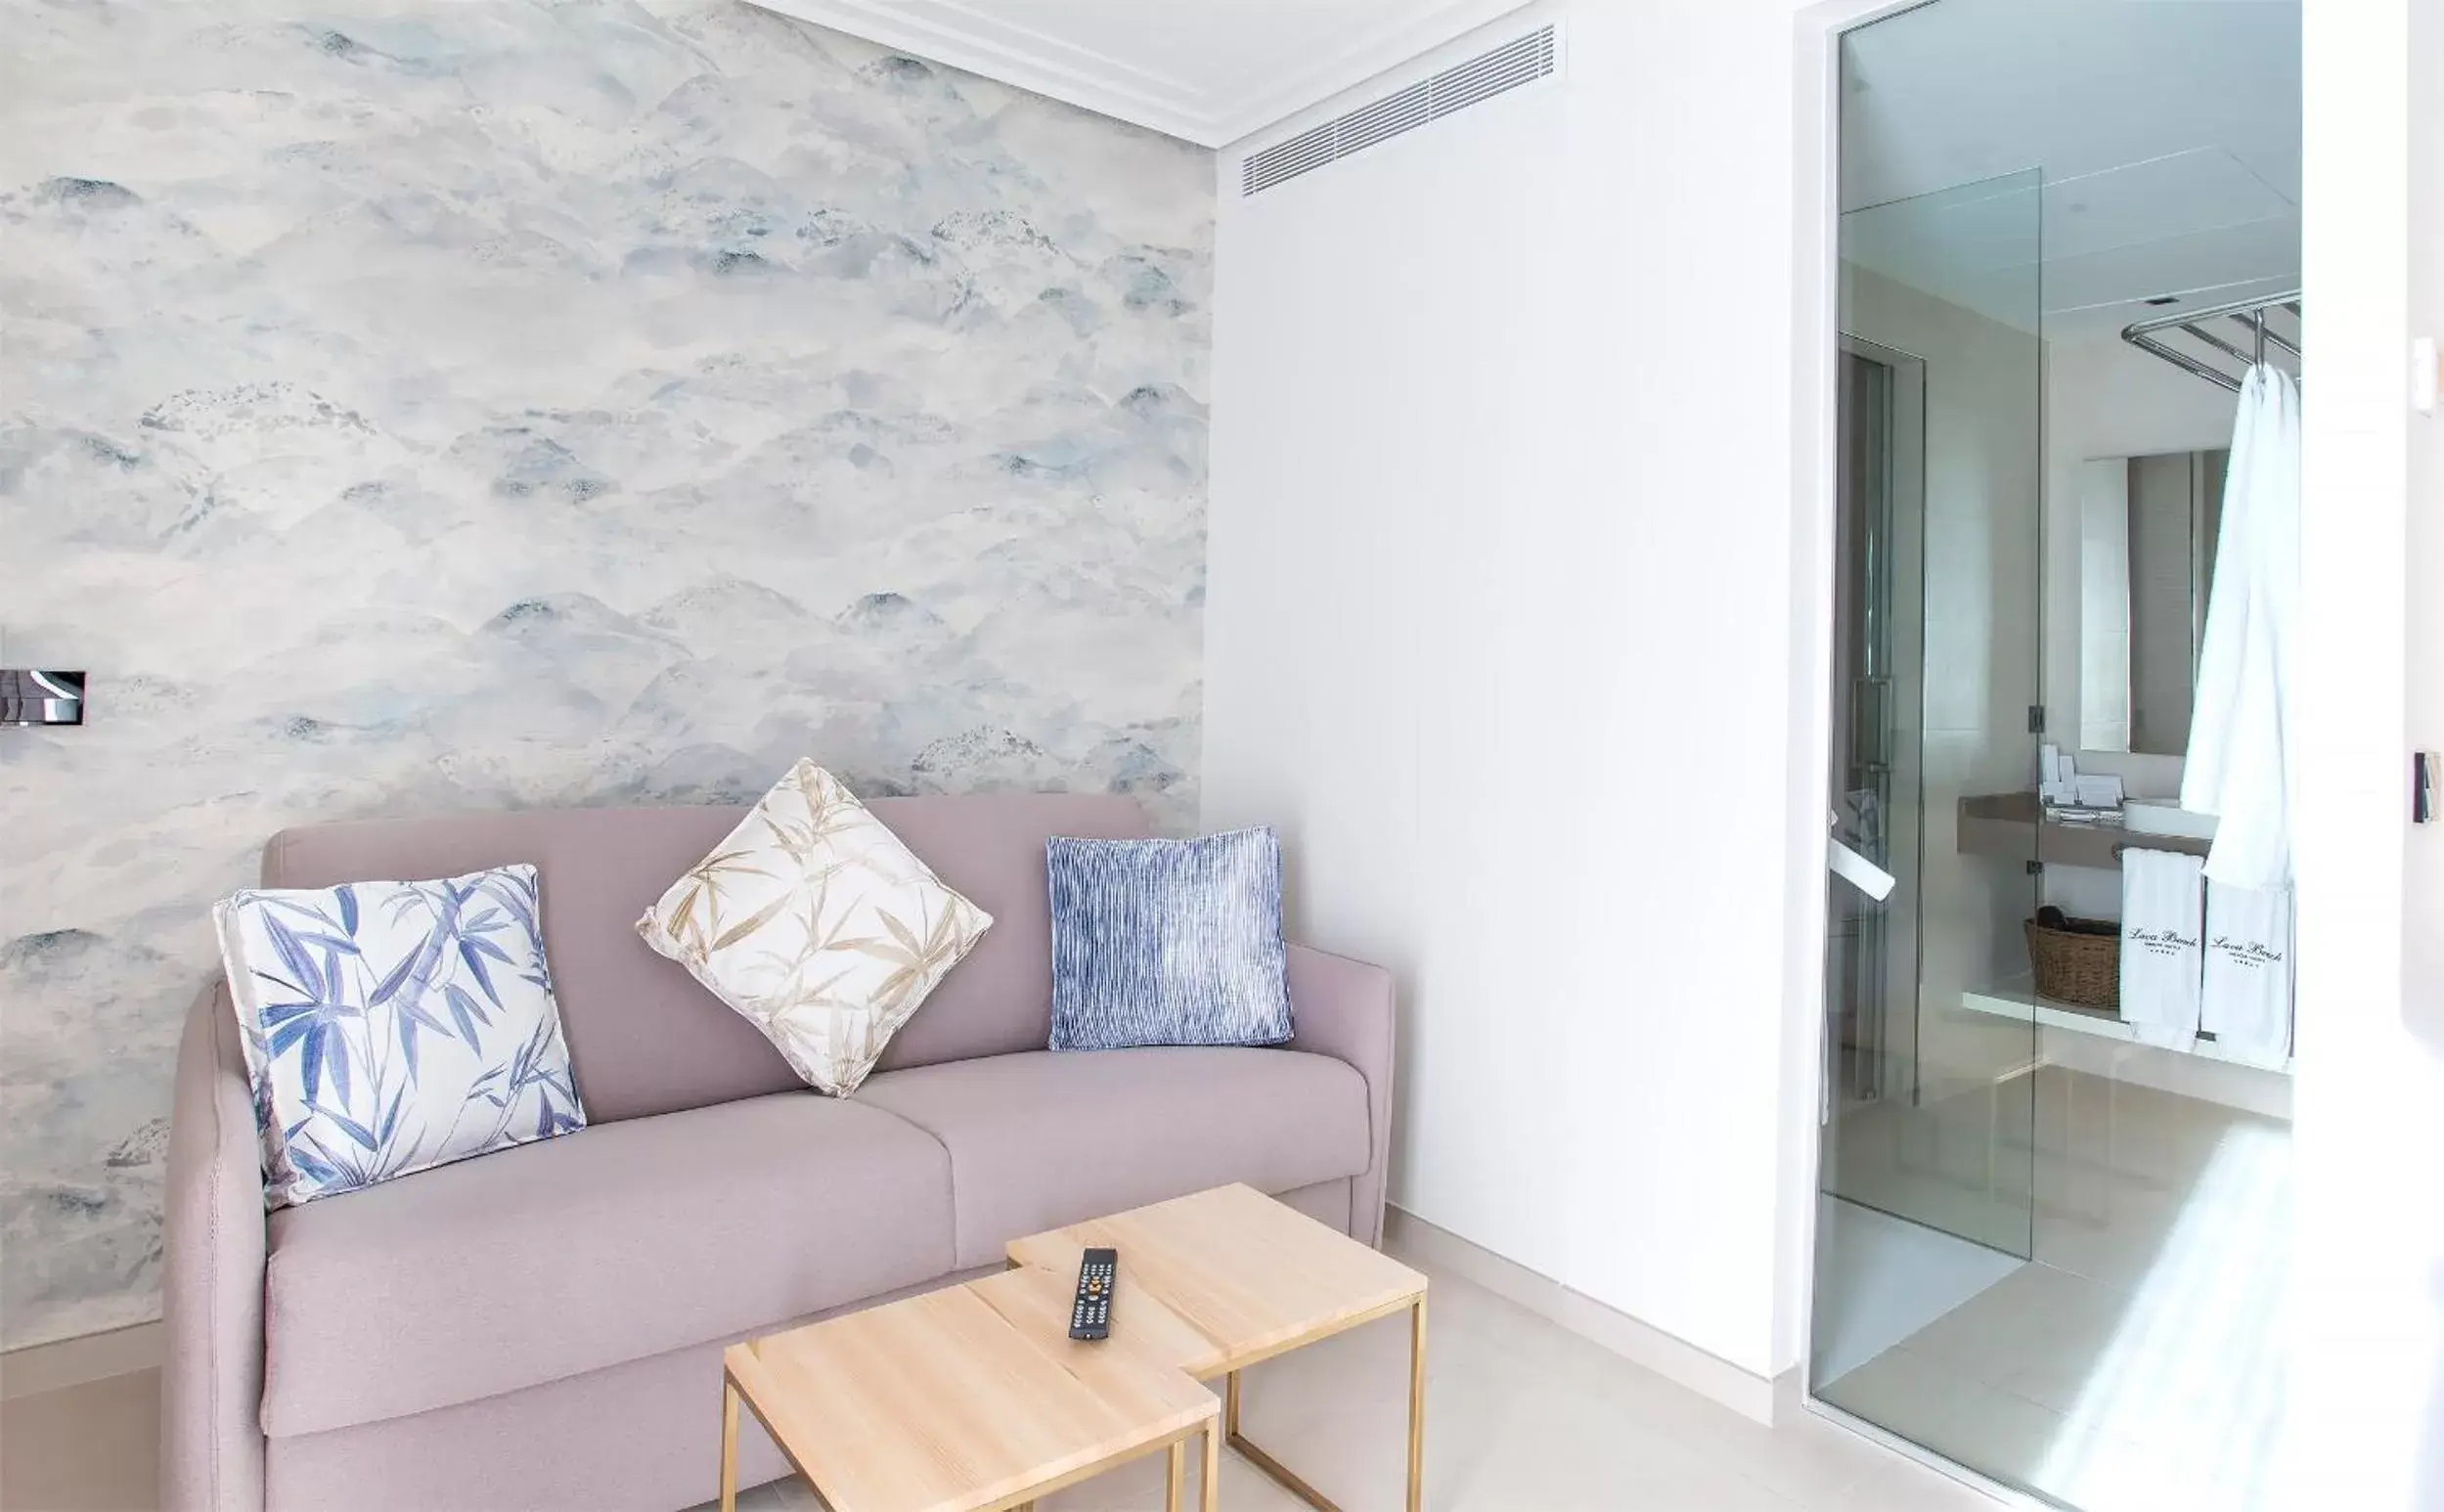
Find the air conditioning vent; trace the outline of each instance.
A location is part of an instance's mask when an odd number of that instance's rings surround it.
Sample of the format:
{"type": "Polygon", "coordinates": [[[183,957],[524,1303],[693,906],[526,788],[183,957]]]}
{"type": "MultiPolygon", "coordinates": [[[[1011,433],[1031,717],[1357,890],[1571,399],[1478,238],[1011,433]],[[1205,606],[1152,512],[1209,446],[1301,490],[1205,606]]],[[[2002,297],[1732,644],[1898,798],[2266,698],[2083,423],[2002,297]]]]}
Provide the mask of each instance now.
{"type": "Polygon", "coordinates": [[[1253,154],[1242,162],[1242,195],[1247,197],[1506,91],[1553,74],[1556,67],[1555,27],[1547,24],[1509,43],[1454,65],[1388,96],[1253,154]]]}

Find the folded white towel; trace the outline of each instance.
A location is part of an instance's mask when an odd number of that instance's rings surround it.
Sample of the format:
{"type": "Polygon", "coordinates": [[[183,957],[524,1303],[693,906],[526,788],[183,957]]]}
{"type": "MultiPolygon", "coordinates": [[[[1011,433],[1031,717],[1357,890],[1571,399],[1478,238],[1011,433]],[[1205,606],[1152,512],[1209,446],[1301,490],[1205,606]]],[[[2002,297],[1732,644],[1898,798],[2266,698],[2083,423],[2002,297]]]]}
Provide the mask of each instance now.
{"type": "Polygon", "coordinates": [[[2144,1044],[2184,1049],[2194,1043],[2200,1023],[2201,972],[2202,858],[2187,854],[2132,848],[2122,856],[2123,910],[2119,966],[2120,1013],[2144,1044]]]}
{"type": "Polygon", "coordinates": [[[2289,1055],[2292,1026],[2291,894],[2289,888],[2244,889],[2209,881],[2206,890],[2206,935],[2200,1027],[2214,1035],[2220,1051],[2255,1064],[2279,1068],[2289,1055]]]}

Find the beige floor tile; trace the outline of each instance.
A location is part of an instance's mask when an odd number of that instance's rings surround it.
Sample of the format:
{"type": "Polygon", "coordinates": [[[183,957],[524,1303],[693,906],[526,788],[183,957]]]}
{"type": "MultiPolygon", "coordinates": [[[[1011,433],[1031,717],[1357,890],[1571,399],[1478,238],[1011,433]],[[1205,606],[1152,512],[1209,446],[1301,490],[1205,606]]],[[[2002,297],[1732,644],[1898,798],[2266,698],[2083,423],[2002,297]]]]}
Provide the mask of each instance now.
{"type": "Polygon", "coordinates": [[[157,1505],[158,1372],[146,1370],[60,1390],[0,1401],[0,1507],[10,1512],[147,1512],[157,1505]]]}
{"type": "Polygon", "coordinates": [[[819,1512],[822,1503],[804,1484],[793,1477],[740,1492],[737,1502],[737,1512],[819,1512]]]}
{"type": "MultiPolygon", "coordinates": [[[[2283,1359],[2280,1328],[2291,1168],[2287,1125],[2214,1104],[2048,1067],[2035,1078],[2033,1151],[2013,1145],[2008,1128],[1997,1146],[1997,1172],[2024,1163],[2033,1263],[1968,1300],[1888,1353],[1825,1386],[1828,1401],[1964,1463],[2095,1512],[2243,1512],[2253,1505],[2252,1476],[2279,1425],[2283,1359]]],[[[1990,1230],[1996,1219],[1982,1165],[1889,1137],[1854,1141],[1844,1178],[1942,1220],[1968,1218],[1990,1230]],[[1930,1188],[1947,1181],[1960,1188],[1947,1200],[1930,1188]]],[[[1953,1112],[1939,1126],[1952,1140],[1966,1120],[1953,1112]]]]}
{"type": "Polygon", "coordinates": [[[1953,1408],[1940,1430],[1924,1441],[1926,1447],[2007,1484],[2046,1489],[2047,1467],[2053,1463],[2060,1446],[2073,1436],[2074,1424],[2064,1414],[1989,1385],[1964,1379],[1954,1386],[1953,1408]]]}
{"type": "Polygon", "coordinates": [[[1895,1458],[1850,1484],[1832,1499],[1818,1504],[1822,1512],[1993,1512],[2000,1503],[1977,1490],[1924,1467],[1895,1458]]]}
{"type": "Polygon", "coordinates": [[[2271,1327],[2272,1308],[2219,1336],[2151,1331],[2149,1318],[2132,1311],[2100,1334],[2092,1307],[2103,1287],[2059,1274],[2005,1295],[1999,1286],[1947,1316],[1938,1349],[1920,1349],[1926,1333],[1824,1388],[1829,1401],[1986,1474],[2095,1512],[2133,1508],[2240,1512],[2256,1504],[2248,1489],[2261,1477],[2280,1423],[2280,1357],[2273,1341],[2246,1339],[2247,1327],[2271,1327]],[[1983,1375],[2004,1359],[2016,1362],[2017,1372],[1996,1383],[1983,1375]]]}
{"type": "Polygon", "coordinates": [[[1922,1444],[1944,1433],[1952,1418],[1963,1374],[1946,1361],[1906,1347],[1896,1347],[1817,1389],[1823,1401],[1854,1416],[1922,1444]]]}
{"type": "MultiPolygon", "coordinates": [[[[2124,1290],[2143,1291],[2175,1267],[2202,1265],[2200,1256],[2211,1246],[2230,1259],[2236,1246],[2258,1245],[2278,1259],[2284,1244],[2262,1245],[2263,1236],[2287,1233],[2290,1223],[2290,1157],[2288,1137],[2251,1122],[2229,1126],[2195,1170],[2167,1188],[2125,1176],[2108,1185],[2103,1206],[2084,1196],[2076,1210],[2041,1205],[2036,1215],[2035,1259],[2124,1290]]],[[[2075,1173],[2049,1183],[2066,1191],[2081,1184],[2075,1173]]]]}
{"type": "Polygon", "coordinates": [[[2091,1512],[2236,1512],[2249,1503],[2212,1473],[2212,1461],[2168,1454],[2160,1444],[2139,1442],[2101,1426],[2064,1439],[2029,1482],[2091,1512]]]}
{"type": "Polygon", "coordinates": [[[1608,1397],[1644,1428],[1658,1431],[1709,1462],[1731,1466],[1740,1474],[1794,1503],[1812,1507],[1895,1458],[1889,1450],[1800,1404],[1795,1391],[1785,1392],[1772,1426],[1757,1423],[1643,1371],[1622,1372],[1607,1389],[1608,1397]]]}
{"type": "MultiPolygon", "coordinates": [[[[1155,1512],[1162,1506],[1164,1459],[1158,1455],[1127,1465],[1041,1501],[1044,1512],[1155,1512]]],[[[1232,1512],[1295,1512],[1306,1505],[1280,1489],[1252,1466],[1234,1456],[1225,1456],[1222,1471],[1222,1503],[1232,1512]]],[[[1196,1499],[1197,1469],[1191,1448],[1188,1501],[1192,1506],[1196,1499]]]]}
{"type": "Polygon", "coordinates": [[[2095,1357],[2106,1349],[2131,1305],[2129,1295],[2047,1265],[2028,1265],[1910,1337],[1906,1348],[1918,1355],[1950,1362],[1971,1378],[2000,1384],[2030,1368],[2066,1356],[2095,1357]]]}

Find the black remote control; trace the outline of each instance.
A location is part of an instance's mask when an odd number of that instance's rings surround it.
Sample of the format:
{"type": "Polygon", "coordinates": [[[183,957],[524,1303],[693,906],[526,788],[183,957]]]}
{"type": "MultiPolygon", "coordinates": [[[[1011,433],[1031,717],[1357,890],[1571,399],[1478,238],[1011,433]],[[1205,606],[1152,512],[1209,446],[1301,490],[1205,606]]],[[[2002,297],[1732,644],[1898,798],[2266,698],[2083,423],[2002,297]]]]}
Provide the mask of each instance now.
{"type": "Polygon", "coordinates": [[[1084,1251],[1074,1302],[1070,1337],[1074,1340],[1102,1340],[1108,1337],[1112,1297],[1116,1282],[1116,1250],[1108,1248],[1091,1248],[1084,1251]]]}

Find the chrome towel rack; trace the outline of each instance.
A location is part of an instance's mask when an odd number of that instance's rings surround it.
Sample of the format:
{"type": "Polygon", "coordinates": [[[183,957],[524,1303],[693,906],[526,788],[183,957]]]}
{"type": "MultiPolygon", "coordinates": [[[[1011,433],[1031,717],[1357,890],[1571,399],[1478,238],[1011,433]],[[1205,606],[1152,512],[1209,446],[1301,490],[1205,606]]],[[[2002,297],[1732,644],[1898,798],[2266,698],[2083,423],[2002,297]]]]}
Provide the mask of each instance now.
{"type": "Polygon", "coordinates": [[[2269,346],[2287,352],[2295,360],[2302,356],[2302,310],[2300,289],[2155,317],[2132,324],[2122,331],[2122,339],[2237,394],[2249,367],[2267,360],[2269,346]],[[2237,327],[2245,346],[2226,337],[2221,321],[2237,327]],[[2238,362],[2241,372],[2228,372],[2222,362],[2238,362]],[[2176,344],[2175,337],[2187,337],[2190,344],[2176,344]]]}

